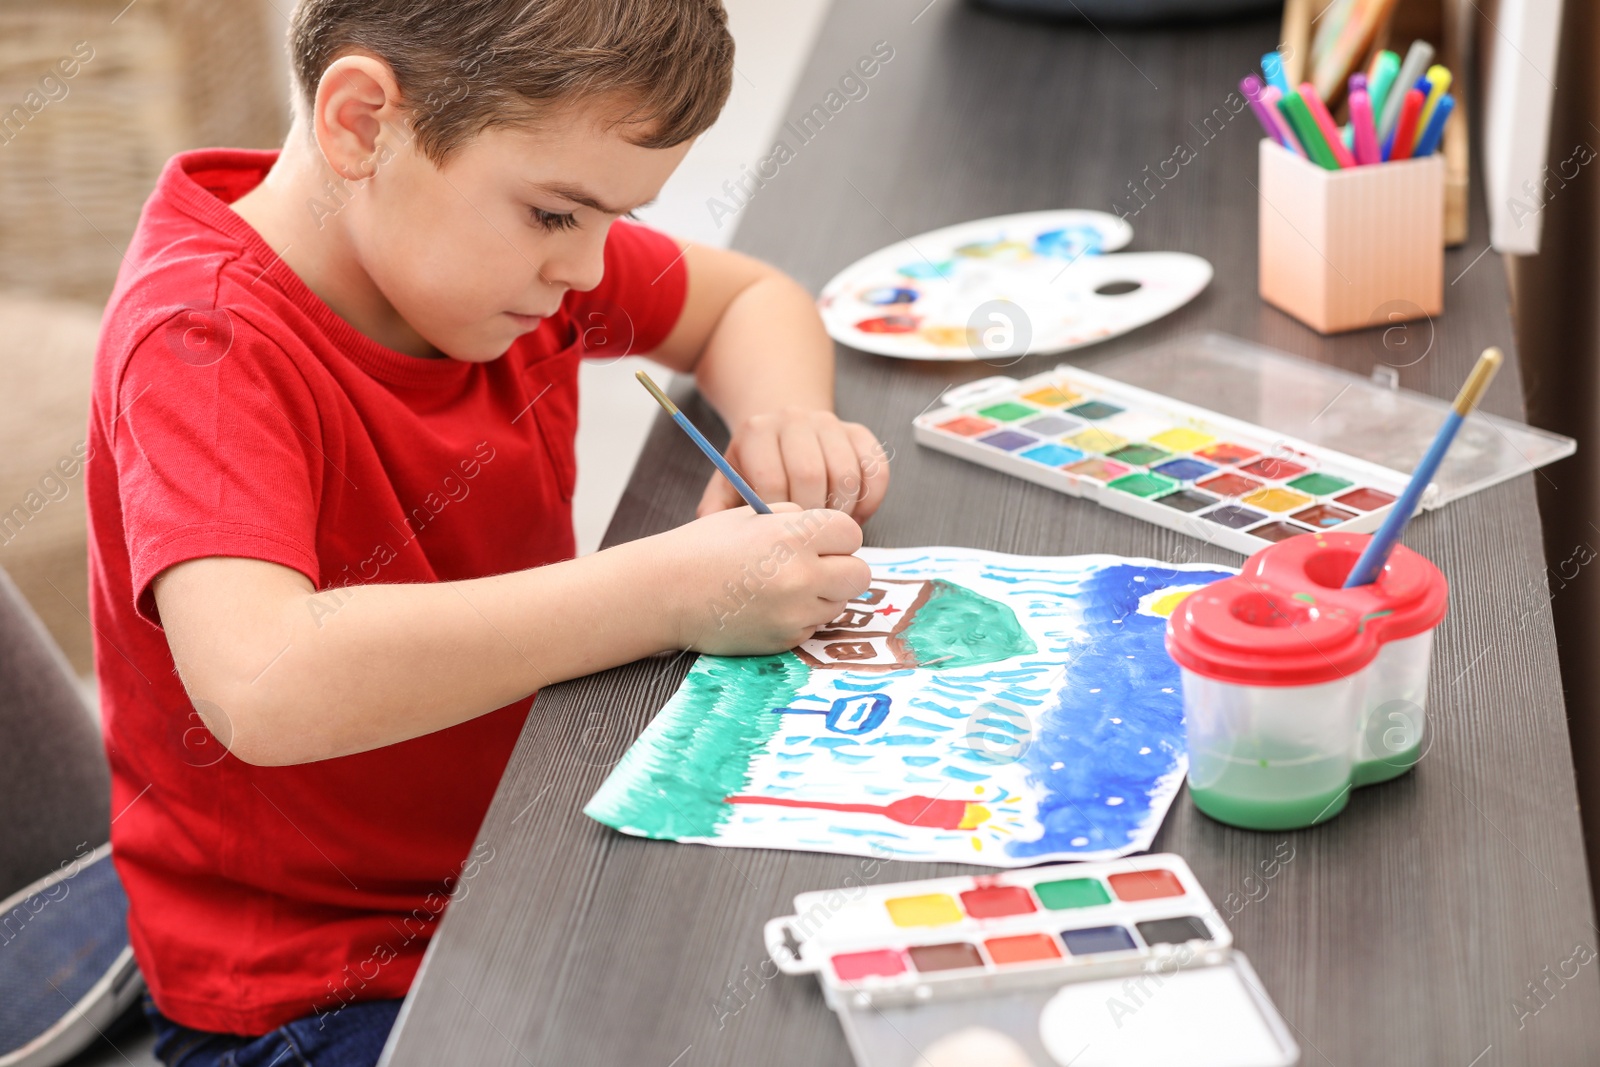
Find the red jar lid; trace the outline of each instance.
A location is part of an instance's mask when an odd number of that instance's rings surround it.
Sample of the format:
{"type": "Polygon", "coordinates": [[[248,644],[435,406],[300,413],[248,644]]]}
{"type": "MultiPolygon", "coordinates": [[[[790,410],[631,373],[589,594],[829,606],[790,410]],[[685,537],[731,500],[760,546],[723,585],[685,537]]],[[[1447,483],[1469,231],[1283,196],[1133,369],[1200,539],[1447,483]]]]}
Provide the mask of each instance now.
{"type": "Polygon", "coordinates": [[[1402,545],[1396,545],[1376,582],[1349,590],[1340,588],[1371,536],[1363,534],[1318,533],[1293,537],[1265,548],[1248,559],[1240,573],[1288,590],[1307,603],[1322,606],[1337,604],[1352,615],[1381,642],[1401,640],[1433,629],[1446,614],[1448,584],[1442,573],[1426,558],[1402,545]]]}
{"type": "Polygon", "coordinates": [[[1204,677],[1229,683],[1266,686],[1305,686],[1333,682],[1361,671],[1377,656],[1378,642],[1353,613],[1334,603],[1318,603],[1247,573],[1209,585],[1186,598],[1169,621],[1166,642],[1169,653],[1179,665],[1204,677]]]}

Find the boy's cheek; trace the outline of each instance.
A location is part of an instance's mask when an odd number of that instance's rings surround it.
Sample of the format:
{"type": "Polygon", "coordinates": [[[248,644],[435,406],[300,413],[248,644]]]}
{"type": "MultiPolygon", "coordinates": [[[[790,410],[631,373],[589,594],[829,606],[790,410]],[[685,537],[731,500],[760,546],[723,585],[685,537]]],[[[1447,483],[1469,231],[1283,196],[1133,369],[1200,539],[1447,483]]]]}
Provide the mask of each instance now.
{"type": "Polygon", "coordinates": [[[498,240],[498,250],[475,240],[484,223],[479,220],[476,227],[466,225],[457,233],[399,227],[387,237],[375,236],[365,267],[401,318],[434,346],[458,359],[489,360],[503,353],[519,332],[505,313],[528,299],[505,291],[506,280],[528,272],[527,262],[519,258],[506,262],[507,245],[498,240]]]}

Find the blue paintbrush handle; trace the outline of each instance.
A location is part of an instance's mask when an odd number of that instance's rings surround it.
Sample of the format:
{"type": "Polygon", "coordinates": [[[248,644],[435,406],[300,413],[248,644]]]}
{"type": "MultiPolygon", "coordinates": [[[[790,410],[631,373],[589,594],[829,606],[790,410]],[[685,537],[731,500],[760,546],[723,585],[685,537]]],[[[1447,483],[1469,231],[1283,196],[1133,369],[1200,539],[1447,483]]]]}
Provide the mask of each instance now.
{"type": "Polygon", "coordinates": [[[1431,483],[1464,418],[1456,410],[1451,410],[1402,494],[1359,558],[1343,587],[1351,588],[1375,582],[1382,571],[1405,526],[1414,513],[1424,492],[1431,483]]]}
{"type": "Polygon", "coordinates": [[[771,510],[731,465],[688,419],[680,410],[673,410],[671,417],[688,435],[729,481],[738,493],[753,510],[760,514],[772,514],[771,510]]]}

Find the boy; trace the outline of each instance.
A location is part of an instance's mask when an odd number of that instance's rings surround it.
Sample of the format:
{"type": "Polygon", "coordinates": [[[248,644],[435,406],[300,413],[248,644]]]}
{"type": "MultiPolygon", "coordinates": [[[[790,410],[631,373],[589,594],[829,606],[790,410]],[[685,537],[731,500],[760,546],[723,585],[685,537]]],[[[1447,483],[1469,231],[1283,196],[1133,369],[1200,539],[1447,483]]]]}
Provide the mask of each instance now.
{"type": "Polygon", "coordinates": [[[152,995],[159,1054],[168,1064],[373,1063],[453,886],[536,689],[673,647],[739,655],[791,648],[868,586],[858,526],[882,501],[888,470],[871,433],[832,416],[832,352],[807,293],[776,271],[734,253],[679,245],[618,218],[650,200],[722,106],[731,80],[732,46],[718,0],[303,0],[292,20],[296,117],[281,153],[205,150],[174,159],[146,207],[105,320],[90,420],[91,575],[101,697],[114,783],[115,859],[130,900],[129,932],[152,995]],[[728,456],[766,499],[793,502],[772,517],[753,514],[717,476],[690,525],[576,560],[570,525],[578,359],[586,349],[608,354],[630,344],[695,379],[734,430],[728,456]],[[782,566],[737,613],[717,605],[749,564],[777,559],[782,566]]]}

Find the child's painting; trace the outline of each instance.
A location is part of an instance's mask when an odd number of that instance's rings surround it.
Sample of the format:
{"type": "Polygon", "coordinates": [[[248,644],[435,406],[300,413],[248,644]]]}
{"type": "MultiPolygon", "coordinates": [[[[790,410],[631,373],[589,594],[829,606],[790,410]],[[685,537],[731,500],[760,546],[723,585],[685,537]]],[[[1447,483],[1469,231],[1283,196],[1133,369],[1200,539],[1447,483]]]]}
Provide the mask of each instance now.
{"type": "Polygon", "coordinates": [[[1049,558],[1011,556],[966,549],[863,549],[873,572],[873,585],[830,625],[792,653],[758,657],[700,657],[680,688],[623,758],[584,811],[606,825],[639,836],[716,844],[1015,866],[1062,859],[1105,859],[1147,849],[1187,770],[1178,670],[1163,648],[1166,620],[1185,594],[1234,573],[1226,569],[1099,555],[1049,558]]]}

